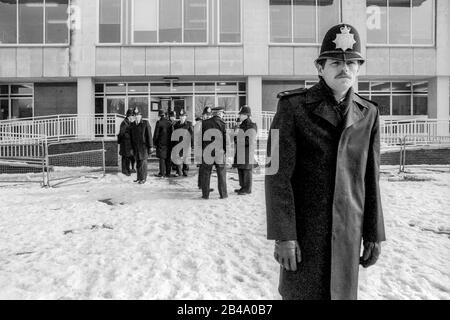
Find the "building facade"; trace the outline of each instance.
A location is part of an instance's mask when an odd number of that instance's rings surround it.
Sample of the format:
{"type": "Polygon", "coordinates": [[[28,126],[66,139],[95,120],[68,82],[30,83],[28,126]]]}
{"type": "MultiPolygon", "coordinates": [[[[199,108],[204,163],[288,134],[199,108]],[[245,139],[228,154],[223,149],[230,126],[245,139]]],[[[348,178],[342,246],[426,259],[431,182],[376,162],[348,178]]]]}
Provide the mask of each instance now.
{"type": "Polygon", "coordinates": [[[317,80],[317,72],[313,63],[319,52],[321,40],[329,27],[340,22],[349,23],[358,29],[366,62],[362,68],[357,88],[360,94],[379,103],[383,119],[404,119],[417,118],[448,119],[450,99],[450,2],[445,0],[0,0],[0,120],[62,114],[97,115],[113,113],[124,114],[127,108],[138,107],[153,125],[159,109],[186,110],[192,121],[206,105],[221,106],[232,112],[246,103],[252,107],[256,121],[260,123],[263,111],[276,111],[276,93],[287,89],[312,86],[317,80]]]}

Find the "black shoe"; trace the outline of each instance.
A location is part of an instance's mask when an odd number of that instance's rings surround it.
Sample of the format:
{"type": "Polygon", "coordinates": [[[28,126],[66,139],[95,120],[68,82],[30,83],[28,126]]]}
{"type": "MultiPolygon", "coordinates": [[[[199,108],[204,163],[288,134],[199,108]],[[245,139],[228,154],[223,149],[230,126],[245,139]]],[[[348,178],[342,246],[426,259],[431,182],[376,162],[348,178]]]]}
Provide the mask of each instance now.
{"type": "Polygon", "coordinates": [[[155,174],[154,176],[159,178],[164,177],[162,174],[155,174]]]}
{"type": "Polygon", "coordinates": [[[240,191],[239,190],[238,195],[247,195],[252,193],[250,192],[244,191],[240,191]]]}
{"type": "Polygon", "coordinates": [[[240,189],[235,189],[234,192],[237,193],[241,192],[242,188],[240,189]]]}
{"type": "Polygon", "coordinates": [[[185,172],[183,172],[183,176],[186,177],[189,175],[185,172]]]}
{"type": "Polygon", "coordinates": [[[202,199],[206,199],[206,200],[210,198],[208,197],[202,196],[202,199]]]}
{"type": "Polygon", "coordinates": [[[131,176],[131,174],[129,173],[125,173],[126,176],[131,176]]]}
{"type": "Polygon", "coordinates": [[[142,180],[137,183],[141,184],[145,184],[146,182],[146,180],[142,180]]]}
{"type": "Polygon", "coordinates": [[[221,196],[220,199],[227,199],[228,197],[228,195],[224,195],[226,196],[221,196]]]}
{"type": "Polygon", "coordinates": [[[136,180],[132,181],[134,182],[140,182],[140,180],[138,179],[136,180]]]}

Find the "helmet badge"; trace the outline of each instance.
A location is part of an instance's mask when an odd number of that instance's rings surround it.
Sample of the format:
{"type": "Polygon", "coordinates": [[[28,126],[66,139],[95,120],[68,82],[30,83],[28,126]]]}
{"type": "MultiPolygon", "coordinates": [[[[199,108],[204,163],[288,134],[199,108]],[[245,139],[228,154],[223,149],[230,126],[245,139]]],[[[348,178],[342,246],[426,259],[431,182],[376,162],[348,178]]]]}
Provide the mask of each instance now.
{"type": "Polygon", "coordinates": [[[349,26],[345,26],[340,28],[341,33],[340,34],[336,34],[336,39],[332,41],[336,44],[336,49],[341,49],[345,52],[348,48],[349,49],[353,50],[353,47],[356,42],[353,34],[350,34],[351,28],[347,27],[349,26]]]}

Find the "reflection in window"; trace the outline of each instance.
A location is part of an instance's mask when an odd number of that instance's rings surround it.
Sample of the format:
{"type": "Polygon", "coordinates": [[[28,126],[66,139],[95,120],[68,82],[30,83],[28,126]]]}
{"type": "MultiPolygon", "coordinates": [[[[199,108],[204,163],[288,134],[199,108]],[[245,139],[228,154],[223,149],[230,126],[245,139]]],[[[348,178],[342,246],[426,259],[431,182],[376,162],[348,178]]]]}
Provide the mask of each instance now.
{"type": "Polygon", "coordinates": [[[19,3],[19,43],[25,43],[29,44],[38,43],[43,43],[43,4],[43,0],[20,0],[19,3]]]}
{"type": "Polygon", "coordinates": [[[134,0],[134,43],[148,43],[157,42],[157,32],[158,0],[134,0]]]}
{"type": "Polygon", "coordinates": [[[380,113],[380,115],[390,115],[390,96],[386,95],[372,95],[370,99],[377,103],[380,113]]]}
{"type": "Polygon", "coordinates": [[[67,20],[68,4],[69,0],[45,0],[45,27],[46,33],[45,38],[45,42],[54,44],[61,43],[68,43],[68,27],[67,20]]]}
{"type": "Polygon", "coordinates": [[[410,4],[410,0],[389,0],[389,39],[391,44],[401,44],[410,43],[411,28],[410,4]]]}
{"type": "Polygon", "coordinates": [[[197,115],[201,115],[205,107],[210,106],[208,107],[214,108],[215,106],[215,96],[195,96],[195,114],[197,115]]]}
{"type": "Polygon", "coordinates": [[[367,31],[368,43],[375,44],[433,44],[434,24],[434,10],[435,0],[366,0],[367,10],[367,31]]]}
{"type": "Polygon", "coordinates": [[[220,42],[225,43],[237,43],[241,42],[241,19],[240,0],[220,0],[220,42]]]}
{"type": "Polygon", "coordinates": [[[121,39],[121,0],[100,0],[100,7],[99,30],[99,43],[120,43],[121,39]]]}
{"type": "Polygon", "coordinates": [[[25,99],[19,98],[21,99],[11,99],[11,118],[15,119],[16,118],[26,118],[33,117],[33,103],[32,99],[27,98],[25,99]]]}
{"type": "Polygon", "coordinates": [[[411,95],[393,95],[392,98],[392,115],[411,115],[411,95]]]}
{"type": "Polygon", "coordinates": [[[0,0],[0,44],[17,43],[17,7],[16,0],[0,0]]]}
{"type": "Polygon", "coordinates": [[[340,1],[326,0],[318,0],[317,3],[318,14],[319,22],[318,20],[319,39],[317,42],[324,37],[327,31],[338,22],[339,18],[339,5],[340,1]]]}
{"type": "Polygon", "coordinates": [[[237,100],[237,97],[235,96],[219,96],[218,99],[218,107],[223,107],[225,111],[235,111],[237,108],[236,104],[237,100]]]}
{"type": "Polygon", "coordinates": [[[292,30],[291,25],[292,17],[291,19],[292,1],[290,0],[270,0],[270,36],[271,42],[278,43],[291,43],[292,39],[291,30],[292,30]]]}
{"type": "Polygon", "coordinates": [[[412,0],[412,42],[415,44],[432,44],[433,42],[434,19],[433,2],[432,0],[412,0]]]}
{"type": "Polygon", "coordinates": [[[367,32],[368,42],[376,44],[383,44],[387,43],[387,29],[387,0],[367,0],[367,32]]]}
{"type": "Polygon", "coordinates": [[[159,42],[182,42],[182,0],[165,0],[159,2],[160,9],[159,14],[159,42]]]}
{"type": "Polygon", "coordinates": [[[407,82],[397,81],[392,82],[374,81],[361,81],[358,85],[359,91],[371,100],[379,104],[380,114],[389,116],[390,115],[406,116],[417,115],[426,115],[428,111],[428,82],[426,81],[407,82]]]}
{"type": "Polygon", "coordinates": [[[314,43],[316,40],[316,31],[315,27],[316,25],[316,21],[315,6],[310,4],[311,3],[301,0],[294,0],[294,17],[293,15],[294,23],[294,28],[293,26],[294,34],[294,43],[314,43]]]}
{"type": "Polygon", "coordinates": [[[207,41],[207,5],[206,0],[184,0],[184,43],[199,43],[207,41]]]}
{"type": "Polygon", "coordinates": [[[0,99],[0,120],[7,120],[9,117],[9,101],[5,99],[0,99]]]}
{"type": "Polygon", "coordinates": [[[270,22],[271,42],[278,43],[319,43],[330,27],[339,22],[340,1],[330,0],[270,0],[270,22]]]}

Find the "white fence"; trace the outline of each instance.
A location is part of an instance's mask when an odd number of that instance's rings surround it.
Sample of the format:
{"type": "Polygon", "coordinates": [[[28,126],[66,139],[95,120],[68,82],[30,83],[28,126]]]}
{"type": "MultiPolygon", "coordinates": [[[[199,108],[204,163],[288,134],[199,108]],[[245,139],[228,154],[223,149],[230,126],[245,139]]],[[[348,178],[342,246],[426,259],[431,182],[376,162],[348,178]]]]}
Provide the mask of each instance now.
{"type": "Polygon", "coordinates": [[[410,120],[386,120],[381,122],[380,129],[382,142],[387,145],[397,145],[406,138],[409,144],[433,144],[450,143],[450,119],[412,119],[410,120]]]}
{"type": "Polygon", "coordinates": [[[120,124],[124,117],[117,114],[109,114],[105,116],[101,115],[91,116],[93,115],[61,115],[10,120],[0,121],[0,137],[8,136],[12,134],[24,138],[31,135],[40,136],[46,136],[49,141],[60,141],[66,139],[86,139],[98,137],[114,137],[120,128],[120,124]]]}

